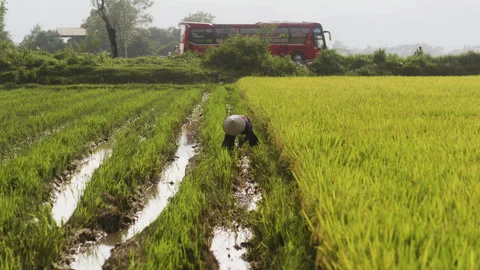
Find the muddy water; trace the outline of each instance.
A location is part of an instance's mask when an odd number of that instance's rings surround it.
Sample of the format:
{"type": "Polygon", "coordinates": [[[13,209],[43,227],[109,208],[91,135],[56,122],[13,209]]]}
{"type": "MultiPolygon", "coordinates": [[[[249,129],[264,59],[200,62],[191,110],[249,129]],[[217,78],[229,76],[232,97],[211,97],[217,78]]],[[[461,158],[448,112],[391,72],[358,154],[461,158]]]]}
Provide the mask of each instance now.
{"type": "Polygon", "coordinates": [[[86,187],[94,172],[111,153],[111,149],[107,149],[103,148],[98,150],[87,158],[81,162],[80,169],[72,176],[70,181],[65,182],[55,194],[54,197],[54,201],[52,209],[52,215],[57,224],[60,226],[68,220],[73,213],[86,187]]]}
{"type": "Polygon", "coordinates": [[[245,269],[250,269],[249,263],[248,263],[241,258],[247,251],[245,247],[249,240],[252,236],[252,232],[247,229],[242,227],[238,227],[235,231],[231,229],[216,228],[214,231],[214,239],[212,240],[212,244],[211,249],[219,264],[219,269],[234,269],[238,270],[245,269]]]}
{"type": "Polygon", "coordinates": [[[189,161],[195,154],[195,144],[190,133],[190,129],[188,125],[182,126],[182,133],[178,142],[178,148],[173,162],[163,170],[159,183],[148,191],[145,208],[137,213],[138,219],[128,228],[117,233],[108,235],[87,247],[83,247],[75,257],[74,262],[69,266],[74,269],[101,269],[106,260],[111,256],[111,250],[115,245],[126,241],[142,231],[146,227],[157,218],[167,205],[170,198],[174,196],[178,190],[179,185],[184,178],[189,161]]]}
{"type": "Polygon", "coordinates": [[[260,187],[253,181],[251,173],[251,162],[249,157],[246,155],[241,158],[241,159],[237,165],[240,169],[240,176],[243,180],[240,187],[235,194],[235,196],[242,207],[247,209],[247,211],[257,210],[257,202],[261,200],[262,198],[260,187]]]}
{"type": "MultiPolygon", "coordinates": [[[[219,263],[219,269],[250,269],[250,265],[242,257],[247,251],[248,242],[249,242],[253,235],[249,229],[234,223],[233,229],[220,227],[215,228],[214,233],[214,237],[210,248],[219,263]]],[[[260,188],[257,186],[252,177],[251,161],[247,155],[243,155],[237,164],[239,170],[238,179],[234,185],[236,189],[235,196],[237,203],[237,205],[245,211],[251,211],[256,210],[258,201],[262,199],[260,188]]]]}

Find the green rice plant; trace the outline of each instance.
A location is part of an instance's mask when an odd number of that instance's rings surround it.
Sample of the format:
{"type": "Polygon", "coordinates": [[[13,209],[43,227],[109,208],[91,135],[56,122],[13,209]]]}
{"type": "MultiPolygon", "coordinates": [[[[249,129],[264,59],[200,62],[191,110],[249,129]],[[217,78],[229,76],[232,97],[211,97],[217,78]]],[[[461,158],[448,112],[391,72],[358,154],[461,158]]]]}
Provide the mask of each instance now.
{"type": "MultiPolygon", "coordinates": [[[[142,186],[152,179],[174,150],[175,134],[187,113],[201,97],[201,89],[191,88],[193,89],[173,92],[157,103],[142,121],[138,121],[117,138],[113,146],[114,150],[111,157],[96,171],[88,185],[81,202],[70,221],[70,225],[75,227],[101,225],[95,223],[95,218],[104,212],[114,208],[125,215],[132,207],[130,200],[138,190],[142,186]],[[105,198],[112,198],[114,202],[105,201],[105,198]],[[98,199],[104,197],[103,201],[98,199]]],[[[120,223],[114,228],[103,228],[107,230],[120,228],[120,223]]]]}
{"type": "Polygon", "coordinates": [[[31,188],[31,194],[37,193],[39,186],[32,186],[28,184],[23,184],[23,179],[28,180],[27,175],[37,175],[42,179],[49,180],[64,170],[70,161],[77,157],[81,156],[88,148],[88,143],[102,136],[108,136],[116,126],[121,124],[136,114],[140,114],[144,109],[145,103],[149,103],[152,97],[162,98],[161,94],[150,92],[143,96],[144,100],[141,102],[133,102],[130,100],[125,100],[121,103],[105,106],[96,114],[85,118],[81,121],[76,123],[67,130],[60,132],[36,145],[23,155],[7,161],[3,166],[0,176],[1,185],[0,190],[13,189],[18,193],[19,188],[24,189],[28,194],[27,187],[31,188]],[[21,177],[23,174],[26,178],[21,177]]]}
{"type": "Polygon", "coordinates": [[[255,176],[264,189],[264,200],[259,206],[259,213],[252,214],[235,212],[236,208],[232,190],[232,182],[234,178],[236,162],[245,150],[231,152],[221,149],[221,143],[224,134],[221,129],[221,124],[227,113],[225,104],[229,104],[231,113],[247,113],[247,109],[234,87],[218,87],[212,94],[205,107],[205,117],[202,127],[202,151],[199,155],[192,170],[183,181],[178,192],[158,219],[135,239],[139,242],[140,250],[130,247],[130,268],[153,269],[185,268],[189,269],[208,268],[215,268],[209,249],[214,226],[229,226],[234,220],[251,227],[258,238],[252,241],[255,245],[248,258],[255,261],[261,260],[263,267],[288,269],[297,268],[311,268],[314,262],[312,248],[307,227],[300,215],[299,200],[292,200],[292,195],[296,193],[296,185],[278,170],[278,164],[273,158],[268,146],[261,146],[253,151],[252,155],[255,166],[255,176]]]}
{"type": "Polygon", "coordinates": [[[50,216],[50,207],[42,203],[49,197],[50,183],[54,176],[65,170],[70,162],[86,153],[89,149],[89,143],[111,135],[116,128],[123,125],[129,120],[137,118],[150,110],[155,103],[169,95],[173,95],[172,91],[134,91],[138,93],[129,99],[122,99],[121,95],[116,99],[102,105],[96,114],[87,116],[80,121],[75,122],[67,129],[62,130],[37,143],[20,155],[10,159],[0,165],[0,248],[0,258],[13,258],[9,255],[14,254],[13,259],[4,264],[11,265],[15,268],[19,265],[23,268],[48,267],[61,248],[62,239],[64,234],[63,228],[58,228],[50,216]],[[26,223],[30,226],[25,229],[26,223]]]}
{"type": "Polygon", "coordinates": [[[316,267],[334,269],[473,269],[480,267],[479,243],[480,191],[478,187],[480,144],[478,137],[480,108],[479,77],[406,78],[394,77],[359,78],[349,77],[331,77],[327,78],[291,78],[287,79],[243,78],[237,83],[255,114],[264,119],[271,140],[279,149],[281,158],[287,161],[301,191],[303,215],[311,230],[313,239],[317,244],[316,267]]]}
{"type": "Polygon", "coordinates": [[[178,191],[158,218],[134,239],[141,244],[127,247],[127,254],[131,254],[127,262],[129,266],[125,265],[125,260],[114,262],[123,268],[148,269],[170,269],[174,268],[193,269],[214,267],[208,259],[212,256],[209,251],[209,240],[213,232],[212,225],[216,224],[216,219],[225,214],[225,206],[232,202],[231,184],[236,156],[221,148],[221,142],[223,135],[220,124],[226,115],[226,103],[227,93],[223,87],[217,87],[211,94],[204,107],[204,114],[201,126],[201,151],[193,161],[193,166],[187,174],[181,184],[178,191]]]}
{"type": "Polygon", "coordinates": [[[293,177],[289,172],[287,162],[280,160],[279,153],[268,141],[265,127],[268,123],[254,112],[250,110],[241,96],[238,87],[230,89],[230,101],[232,114],[248,114],[254,124],[255,132],[260,140],[260,145],[251,149],[251,161],[255,183],[262,188],[262,198],[257,207],[256,211],[248,218],[247,222],[254,232],[253,248],[249,250],[248,259],[262,265],[262,269],[312,269],[314,265],[315,250],[313,246],[307,224],[301,215],[300,191],[293,177]]]}
{"type": "MultiPolygon", "coordinates": [[[[12,154],[13,150],[18,155],[19,150],[23,150],[33,143],[36,139],[48,136],[64,128],[68,128],[88,116],[98,114],[98,111],[103,110],[103,106],[112,102],[121,102],[127,100],[141,91],[120,91],[110,92],[104,91],[92,90],[76,94],[63,91],[64,96],[72,99],[68,101],[61,99],[55,102],[47,102],[47,109],[41,108],[29,110],[27,108],[24,113],[19,112],[16,108],[12,108],[11,115],[2,124],[2,133],[0,136],[0,152],[3,156],[3,159],[8,158],[8,154],[12,154]]],[[[30,104],[26,104],[22,107],[28,108],[30,104]]],[[[57,98],[52,96],[48,101],[57,98]]],[[[34,104],[39,104],[39,101],[34,104]]]]}

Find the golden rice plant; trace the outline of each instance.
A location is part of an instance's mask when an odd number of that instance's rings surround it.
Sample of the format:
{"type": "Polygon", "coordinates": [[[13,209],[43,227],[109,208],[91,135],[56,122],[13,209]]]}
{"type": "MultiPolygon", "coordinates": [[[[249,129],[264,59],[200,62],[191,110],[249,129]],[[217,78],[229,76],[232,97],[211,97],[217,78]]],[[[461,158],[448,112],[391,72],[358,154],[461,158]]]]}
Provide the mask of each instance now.
{"type": "Polygon", "coordinates": [[[282,152],[283,157],[288,160],[302,193],[303,214],[310,226],[313,238],[321,243],[317,246],[316,267],[342,269],[478,269],[480,265],[480,132],[480,77],[418,77],[414,78],[392,77],[361,78],[357,77],[323,77],[319,78],[242,78],[238,85],[252,109],[267,125],[271,140],[282,152]]]}

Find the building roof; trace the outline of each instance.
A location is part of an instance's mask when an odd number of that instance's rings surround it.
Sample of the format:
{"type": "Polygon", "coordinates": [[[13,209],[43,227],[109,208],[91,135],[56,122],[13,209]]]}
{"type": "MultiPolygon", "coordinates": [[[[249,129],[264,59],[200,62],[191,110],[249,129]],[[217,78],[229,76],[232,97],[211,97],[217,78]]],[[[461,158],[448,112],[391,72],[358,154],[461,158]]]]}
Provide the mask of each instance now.
{"type": "Polygon", "coordinates": [[[57,30],[58,34],[62,37],[69,37],[82,36],[86,36],[86,29],[82,28],[57,28],[57,30]]]}

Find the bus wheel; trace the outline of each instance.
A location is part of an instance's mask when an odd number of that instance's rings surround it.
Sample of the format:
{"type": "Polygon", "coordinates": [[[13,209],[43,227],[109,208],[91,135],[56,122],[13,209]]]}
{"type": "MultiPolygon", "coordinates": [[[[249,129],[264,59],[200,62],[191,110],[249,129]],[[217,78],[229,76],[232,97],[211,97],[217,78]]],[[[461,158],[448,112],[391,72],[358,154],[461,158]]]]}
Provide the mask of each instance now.
{"type": "Polygon", "coordinates": [[[304,64],[305,60],[305,55],[304,57],[303,53],[297,52],[293,52],[295,53],[292,53],[291,57],[293,61],[297,64],[304,64]]]}

